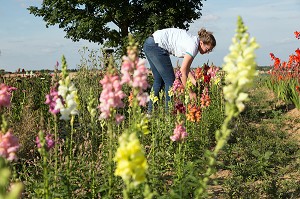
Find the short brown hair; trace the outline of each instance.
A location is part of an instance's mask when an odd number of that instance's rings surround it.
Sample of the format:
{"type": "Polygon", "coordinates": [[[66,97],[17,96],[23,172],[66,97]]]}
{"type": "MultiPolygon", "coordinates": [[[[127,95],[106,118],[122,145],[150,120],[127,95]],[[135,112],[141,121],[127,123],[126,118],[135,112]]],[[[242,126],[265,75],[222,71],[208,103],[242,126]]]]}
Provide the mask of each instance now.
{"type": "Polygon", "coordinates": [[[207,29],[202,28],[198,31],[198,35],[200,39],[200,42],[201,40],[204,44],[211,45],[211,46],[213,49],[216,45],[216,41],[215,37],[214,37],[212,32],[205,30],[207,29]]]}

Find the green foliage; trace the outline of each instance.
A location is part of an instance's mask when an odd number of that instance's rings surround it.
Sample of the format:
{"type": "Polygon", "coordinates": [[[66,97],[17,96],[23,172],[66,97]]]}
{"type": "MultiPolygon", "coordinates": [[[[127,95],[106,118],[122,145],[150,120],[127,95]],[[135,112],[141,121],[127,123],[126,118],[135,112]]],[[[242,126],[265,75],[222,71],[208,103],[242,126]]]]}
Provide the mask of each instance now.
{"type": "MultiPolygon", "coordinates": [[[[98,53],[91,52],[87,59],[82,60],[80,69],[72,79],[78,91],[79,100],[81,105],[79,114],[74,121],[71,153],[65,139],[70,137],[71,128],[69,124],[56,120],[48,112],[48,108],[44,103],[44,96],[49,93],[53,78],[44,73],[42,77],[21,77],[16,80],[11,78],[5,79],[6,84],[19,88],[13,94],[11,107],[1,111],[7,116],[9,123],[20,139],[22,147],[18,162],[14,164],[12,181],[21,181],[26,186],[22,194],[23,198],[42,198],[45,194],[43,171],[47,165],[49,192],[49,198],[122,198],[125,185],[120,177],[114,176],[113,172],[116,168],[116,164],[110,160],[117,150],[117,139],[125,131],[137,131],[140,142],[143,147],[149,168],[146,175],[147,181],[138,187],[131,189],[128,193],[131,198],[196,198],[195,190],[199,187],[199,179],[203,177],[208,166],[207,159],[216,146],[216,139],[213,132],[220,128],[224,120],[225,115],[224,101],[222,88],[224,82],[212,85],[210,91],[211,105],[203,110],[200,122],[185,121],[186,129],[188,136],[183,143],[173,142],[169,139],[175,127],[176,117],[172,112],[166,112],[164,107],[163,91],[147,124],[150,134],[143,134],[141,130],[142,116],[146,109],[137,109],[129,108],[129,99],[125,99],[125,108],[118,111],[126,116],[125,121],[118,125],[112,121],[98,120],[99,113],[97,107],[102,88],[99,82],[103,77],[105,70],[101,66],[102,59],[97,57],[98,53]],[[58,164],[56,169],[55,165],[56,153],[50,149],[46,165],[36,147],[34,140],[41,128],[52,134],[56,123],[58,131],[57,154],[58,164]],[[39,109],[35,110],[32,105],[32,100],[39,109]],[[25,96],[20,87],[27,91],[25,96]],[[97,114],[92,114],[91,110],[95,110],[97,114]]],[[[263,82],[270,76],[259,76],[254,79],[255,87],[247,90],[250,100],[246,102],[244,111],[228,124],[232,131],[226,146],[219,152],[215,167],[211,171],[216,173],[207,184],[207,191],[202,196],[208,198],[296,198],[300,193],[299,179],[300,167],[299,152],[299,143],[292,139],[283,127],[287,121],[293,122],[284,117],[285,111],[272,106],[276,103],[276,98],[266,97],[270,91],[263,82]],[[224,170],[229,174],[225,176],[220,175],[224,170]]],[[[131,88],[125,87],[123,91],[129,96],[131,88]]],[[[149,74],[148,78],[152,83],[153,77],[149,74]]]]}
{"type": "Polygon", "coordinates": [[[158,29],[169,27],[177,27],[186,29],[192,21],[200,18],[201,14],[202,0],[180,1],[165,0],[164,2],[155,0],[149,1],[142,0],[126,1],[121,0],[109,1],[74,0],[68,1],[44,0],[41,7],[30,6],[28,9],[30,13],[43,18],[47,26],[57,25],[66,32],[66,37],[74,41],[78,41],[82,39],[102,44],[108,47],[112,47],[122,49],[122,55],[126,54],[127,38],[129,33],[133,34],[137,41],[141,44],[146,37],[158,29]]]}

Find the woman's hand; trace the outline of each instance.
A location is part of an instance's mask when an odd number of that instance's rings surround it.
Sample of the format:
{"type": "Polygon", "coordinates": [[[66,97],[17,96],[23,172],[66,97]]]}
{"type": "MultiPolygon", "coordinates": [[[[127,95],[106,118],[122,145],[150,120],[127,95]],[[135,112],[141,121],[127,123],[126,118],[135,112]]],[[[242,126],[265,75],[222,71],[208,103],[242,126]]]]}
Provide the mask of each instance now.
{"type": "Polygon", "coordinates": [[[190,90],[189,95],[190,99],[193,101],[197,101],[197,97],[196,93],[195,93],[191,91],[190,90]]]}

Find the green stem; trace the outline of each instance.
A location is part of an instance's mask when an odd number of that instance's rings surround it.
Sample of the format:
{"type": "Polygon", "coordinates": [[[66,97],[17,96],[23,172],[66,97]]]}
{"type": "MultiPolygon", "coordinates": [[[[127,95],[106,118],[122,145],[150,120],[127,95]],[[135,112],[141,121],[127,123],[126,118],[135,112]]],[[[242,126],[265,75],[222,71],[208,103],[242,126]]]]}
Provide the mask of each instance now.
{"type": "Polygon", "coordinates": [[[108,127],[109,139],[109,197],[111,197],[112,192],[112,188],[113,172],[113,166],[112,149],[113,145],[112,140],[113,138],[112,129],[113,131],[112,126],[112,121],[109,121],[108,127]]]}
{"type": "Polygon", "coordinates": [[[47,161],[47,155],[46,153],[48,152],[44,151],[43,154],[43,170],[44,186],[44,198],[47,199],[49,198],[49,183],[48,176],[47,161]]]}
{"type": "Polygon", "coordinates": [[[234,116],[233,112],[232,114],[228,115],[227,116],[224,121],[219,132],[216,132],[216,137],[217,143],[215,148],[213,152],[211,153],[210,154],[208,158],[209,162],[208,163],[208,167],[203,177],[200,181],[200,186],[196,191],[196,198],[200,198],[202,194],[206,192],[207,184],[209,180],[209,178],[213,173],[213,168],[215,167],[216,163],[217,156],[219,152],[224,146],[226,143],[231,131],[228,129],[228,125],[234,116]]]}
{"type": "Polygon", "coordinates": [[[54,137],[55,141],[55,150],[54,148],[55,152],[54,156],[55,161],[54,176],[54,188],[56,188],[57,179],[58,165],[58,134],[57,136],[58,132],[57,117],[58,116],[54,115],[54,133],[55,139],[54,137]]]}
{"type": "Polygon", "coordinates": [[[72,115],[71,118],[70,122],[71,130],[70,141],[69,146],[70,144],[69,149],[69,155],[71,162],[72,160],[72,145],[73,141],[74,127],[74,115],[72,115]]]}
{"type": "Polygon", "coordinates": [[[97,142],[93,142],[95,138],[94,137],[95,125],[93,117],[91,117],[92,129],[92,135],[91,140],[92,140],[91,144],[92,156],[91,166],[92,176],[92,181],[91,185],[92,199],[96,198],[95,197],[95,168],[94,170],[95,166],[95,161],[96,163],[95,158],[96,158],[95,155],[94,143],[95,143],[97,142]]]}
{"type": "MultiPolygon", "coordinates": [[[[66,162],[67,166],[66,175],[67,187],[68,197],[71,198],[70,180],[70,153],[66,156],[66,162]]],[[[70,146],[70,140],[69,136],[66,136],[66,152],[68,148],[70,152],[70,149],[71,151],[70,146]]],[[[67,130],[67,126],[66,124],[66,128],[67,130]]]]}

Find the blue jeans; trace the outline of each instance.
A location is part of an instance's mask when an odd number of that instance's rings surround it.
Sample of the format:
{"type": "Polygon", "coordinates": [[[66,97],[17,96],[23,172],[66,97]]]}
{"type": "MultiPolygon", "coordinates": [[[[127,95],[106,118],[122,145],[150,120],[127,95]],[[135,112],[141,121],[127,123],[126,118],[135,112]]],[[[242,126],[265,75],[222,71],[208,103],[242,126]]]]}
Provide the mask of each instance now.
{"type": "MultiPolygon", "coordinates": [[[[162,90],[163,86],[165,86],[165,106],[167,110],[168,108],[168,102],[170,101],[170,97],[168,94],[170,87],[172,87],[175,77],[174,71],[170,57],[168,52],[164,49],[158,46],[155,42],[153,37],[148,37],[145,41],[143,47],[146,56],[151,68],[154,77],[154,81],[152,89],[153,89],[155,97],[156,96],[158,96],[160,91],[162,90]]],[[[153,101],[152,103],[151,99],[148,105],[148,112],[151,112],[153,107],[153,101]]]]}

